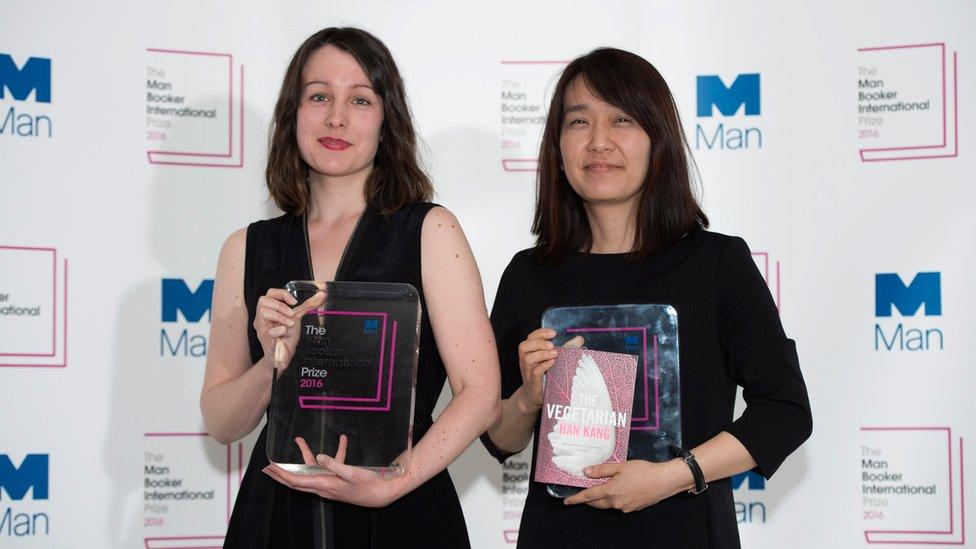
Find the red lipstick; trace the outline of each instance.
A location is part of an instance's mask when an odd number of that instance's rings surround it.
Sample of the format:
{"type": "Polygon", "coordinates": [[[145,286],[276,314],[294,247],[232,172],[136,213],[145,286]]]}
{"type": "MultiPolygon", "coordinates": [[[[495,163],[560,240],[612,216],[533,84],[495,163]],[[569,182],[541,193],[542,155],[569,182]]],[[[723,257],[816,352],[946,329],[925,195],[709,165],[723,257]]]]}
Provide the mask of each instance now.
{"type": "Polygon", "coordinates": [[[585,169],[589,171],[596,172],[607,172],[623,168],[620,165],[603,162],[593,162],[585,165],[585,169]]]}
{"type": "Polygon", "coordinates": [[[328,137],[324,137],[319,139],[318,138],[318,142],[327,149],[337,151],[341,151],[346,149],[352,146],[350,142],[337,138],[328,137]]]}

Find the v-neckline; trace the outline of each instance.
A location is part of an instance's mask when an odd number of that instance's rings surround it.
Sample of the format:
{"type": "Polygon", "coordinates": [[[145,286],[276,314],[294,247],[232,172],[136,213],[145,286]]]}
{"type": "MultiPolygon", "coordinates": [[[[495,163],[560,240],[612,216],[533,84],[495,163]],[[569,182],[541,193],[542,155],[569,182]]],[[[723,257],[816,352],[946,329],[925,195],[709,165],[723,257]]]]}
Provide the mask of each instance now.
{"type": "MultiPolygon", "coordinates": [[[[355,239],[360,236],[359,233],[368,210],[368,206],[360,215],[358,219],[355,227],[345,245],[338,264],[332,281],[338,281],[345,277],[345,270],[349,251],[355,239]]],[[[307,212],[302,215],[303,236],[305,243],[305,247],[309,280],[316,281],[310,245],[310,239],[308,227],[308,217],[307,212]]]]}

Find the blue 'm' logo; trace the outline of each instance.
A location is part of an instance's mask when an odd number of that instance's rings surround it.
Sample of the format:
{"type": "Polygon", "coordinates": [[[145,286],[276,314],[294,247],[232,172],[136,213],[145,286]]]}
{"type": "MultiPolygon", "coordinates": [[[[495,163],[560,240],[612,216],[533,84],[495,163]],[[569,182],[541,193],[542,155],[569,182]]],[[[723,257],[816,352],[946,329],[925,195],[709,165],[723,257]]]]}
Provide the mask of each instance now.
{"type": "Polygon", "coordinates": [[[743,473],[737,474],[731,477],[731,484],[733,491],[741,488],[743,484],[747,485],[749,490],[765,490],[765,486],[766,480],[759,474],[753,471],[748,471],[743,473]]]}
{"type": "Polygon", "coordinates": [[[941,316],[941,274],[937,272],[918,272],[909,285],[905,285],[897,273],[879,273],[875,275],[876,296],[875,305],[875,313],[877,317],[892,317],[892,306],[897,309],[902,316],[914,316],[923,304],[925,305],[925,316],[941,316]]]}
{"type": "Polygon", "coordinates": [[[761,108],[760,97],[760,73],[752,73],[748,74],[739,74],[730,86],[726,86],[718,75],[697,75],[697,117],[713,117],[713,104],[723,116],[732,116],[736,114],[741,106],[745,106],[745,116],[751,116],[760,115],[761,108]]]}
{"type": "Polygon", "coordinates": [[[639,337],[636,335],[629,335],[625,336],[625,344],[628,345],[637,345],[639,342],[639,337]]]}
{"type": "Polygon", "coordinates": [[[49,491],[49,454],[28,454],[24,459],[19,467],[15,467],[8,454],[0,454],[0,498],[1,500],[4,489],[11,500],[23,500],[28,490],[32,488],[32,495],[34,500],[47,500],[49,491]]]}
{"type": "Polygon", "coordinates": [[[205,313],[210,321],[210,312],[214,283],[213,279],[206,279],[201,282],[196,291],[191,291],[183,279],[162,279],[162,322],[177,322],[177,311],[181,312],[187,322],[199,322],[205,313]]]}
{"type": "Polygon", "coordinates": [[[35,101],[41,103],[51,103],[51,60],[47,58],[31,57],[24,63],[23,67],[18,68],[12,57],[8,54],[0,53],[0,99],[5,99],[4,90],[9,90],[13,99],[22,101],[26,99],[31,92],[35,91],[35,101]]]}
{"type": "Polygon", "coordinates": [[[379,320],[375,319],[369,319],[365,320],[364,319],[363,328],[364,333],[369,334],[374,334],[378,332],[379,326],[379,320]]]}

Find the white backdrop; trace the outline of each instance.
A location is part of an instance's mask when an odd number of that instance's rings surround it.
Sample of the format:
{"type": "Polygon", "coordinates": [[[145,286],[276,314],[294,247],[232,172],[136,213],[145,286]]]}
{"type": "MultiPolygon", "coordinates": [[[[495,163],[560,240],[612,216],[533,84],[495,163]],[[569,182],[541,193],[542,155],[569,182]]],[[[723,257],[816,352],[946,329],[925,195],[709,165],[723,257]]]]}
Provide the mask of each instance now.
{"type": "MultiPolygon", "coordinates": [[[[796,340],[815,413],[814,435],[769,482],[743,476],[734,496],[746,547],[859,547],[875,543],[966,544],[964,440],[976,429],[969,397],[974,388],[970,319],[976,317],[974,229],[973,97],[976,7],[970,2],[514,2],[474,3],[394,0],[361,2],[30,2],[6,1],[0,21],[0,498],[0,545],[15,547],[138,547],[219,546],[251,439],[224,448],[205,436],[198,405],[209,324],[207,289],[225,236],[254,220],[276,215],[262,183],[267,124],[285,66],[298,43],[320,27],[349,24],[365,27],[389,45],[404,75],[440,203],[457,213],[474,248],[491,304],[499,276],[513,253],[529,245],[539,118],[560,63],[603,44],[635,51],[655,63],[672,87],[702,176],[703,202],[715,230],[746,237],[778,303],[787,332],[796,340]]],[[[451,466],[475,548],[504,547],[515,541],[528,470],[526,454],[512,459],[503,471],[477,443],[451,466]]]]}

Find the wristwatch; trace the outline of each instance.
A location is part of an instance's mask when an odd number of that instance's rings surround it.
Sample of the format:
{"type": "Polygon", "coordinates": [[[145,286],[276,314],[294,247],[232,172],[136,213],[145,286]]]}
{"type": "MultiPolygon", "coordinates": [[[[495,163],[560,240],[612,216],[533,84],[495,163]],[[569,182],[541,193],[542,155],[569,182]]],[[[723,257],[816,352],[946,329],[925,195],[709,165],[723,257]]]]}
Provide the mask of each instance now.
{"type": "Polygon", "coordinates": [[[687,491],[694,495],[698,495],[707,489],[708,485],[705,481],[704,475],[693,454],[689,450],[673,445],[669,445],[669,452],[673,458],[681,458],[688,466],[692,473],[694,480],[694,487],[687,491]]]}

